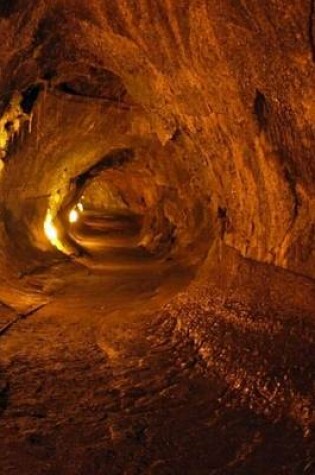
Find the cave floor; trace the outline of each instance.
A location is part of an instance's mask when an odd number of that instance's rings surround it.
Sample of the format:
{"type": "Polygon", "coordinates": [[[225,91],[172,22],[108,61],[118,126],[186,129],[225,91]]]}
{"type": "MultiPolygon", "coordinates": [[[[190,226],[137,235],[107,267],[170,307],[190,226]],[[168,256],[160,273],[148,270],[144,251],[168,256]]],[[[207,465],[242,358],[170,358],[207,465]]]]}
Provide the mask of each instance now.
{"type": "MultiPolygon", "coordinates": [[[[138,265],[120,268],[120,261],[113,258],[106,273],[78,266],[68,261],[41,273],[39,280],[55,287],[47,304],[26,318],[20,320],[1,336],[0,377],[1,448],[0,455],[0,474],[34,474],[85,474],[132,475],[138,474],[189,475],[288,475],[311,474],[313,459],[301,429],[288,420],[274,422],[241,405],[225,383],[215,372],[207,371],[192,342],[175,331],[176,321],[158,309],[188,284],[193,272],[171,262],[151,261],[146,256],[138,265]]],[[[29,277],[35,283],[35,275],[29,277]]]]}

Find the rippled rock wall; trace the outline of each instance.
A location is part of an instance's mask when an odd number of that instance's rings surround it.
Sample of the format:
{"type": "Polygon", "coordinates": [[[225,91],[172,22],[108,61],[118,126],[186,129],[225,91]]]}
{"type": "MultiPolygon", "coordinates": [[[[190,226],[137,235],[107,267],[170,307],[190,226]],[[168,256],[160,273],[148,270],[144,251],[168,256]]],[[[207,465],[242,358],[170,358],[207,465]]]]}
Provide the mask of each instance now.
{"type": "MultiPolygon", "coordinates": [[[[5,110],[15,91],[25,92],[33,84],[75,96],[85,96],[103,103],[102,99],[117,103],[119,112],[99,107],[101,118],[94,115],[97,128],[101,121],[121,122],[117,114],[124,114],[124,121],[142,138],[149,133],[158,137],[153,148],[167,150],[168,160],[176,165],[178,157],[184,161],[177,166],[187,175],[177,184],[171,174],[167,185],[173,185],[185,196],[188,180],[192,184],[189,190],[191,205],[206,211],[216,236],[239,251],[243,256],[285,267],[314,277],[314,188],[315,168],[310,146],[314,137],[314,108],[312,100],[314,64],[313,23],[311,2],[307,1],[246,1],[238,2],[227,0],[219,3],[206,1],[170,1],[44,2],[39,0],[27,6],[18,1],[1,3],[0,11],[2,105],[5,110]],[[146,121],[126,117],[119,103],[131,103],[145,112],[146,121]]],[[[42,116],[37,118],[37,126],[40,130],[45,119],[58,137],[59,157],[51,152],[52,136],[39,137],[40,155],[26,151],[18,153],[20,159],[10,159],[10,151],[4,160],[7,171],[2,172],[2,188],[25,187],[25,168],[34,178],[39,194],[50,190],[63,171],[65,183],[71,178],[70,171],[77,173],[98,157],[94,141],[93,150],[85,134],[84,146],[78,138],[76,150],[73,144],[75,136],[86,132],[91,123],[76,123],[74,108],[58,121],[42,109],[42,116]],[[69,141],[67,129],[73,129],[73,142],[67,147],[69,141]],[[55,167],[57,159],[64,168],[55,167]]],[[[107,124],[101,135],[104,142],[112,132],[107,124]]],[[[120,142],[127,130],[116,130],[120,142]]],[[[157,155],[152,161],[152,175],[159,159],[157,155]]],[[[59,114],[62,108],[53,106],[59,114]]],[[[32,212],[37,213],[35,203],[32,212]]]]}

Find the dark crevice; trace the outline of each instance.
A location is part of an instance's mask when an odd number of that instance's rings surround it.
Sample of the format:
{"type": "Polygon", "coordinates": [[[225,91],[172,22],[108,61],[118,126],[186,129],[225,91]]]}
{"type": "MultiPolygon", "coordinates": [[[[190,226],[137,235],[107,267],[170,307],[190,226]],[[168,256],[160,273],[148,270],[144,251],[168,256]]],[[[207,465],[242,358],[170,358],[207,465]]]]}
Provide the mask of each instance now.
{"type": "Polygon", "coordinates": [[[268,107],[267,101],[263,93],[261,92],[257,89],[256,91],[256,95],[254,100],[253,111],[258,123],[259,127],[261,131],[266,129],[267,125],[268,107]]]}
{"type": "Polygon", "coordinates": [[[19,322],[20,320],[25,319],[33,315],[39,311],[48,304],[46,303],[48,302],[44,302],[31,309],[21,313],[17,313],[15,317],[9,322],[2,327],[0,329],[0,336],[4,335],[5,334],[10,330],[12,326],[19,322]]]}
{"type": "Polygon", "coordinates": [[[219,206],[218,208],[217,215],[218,213],[218,218],[221,219],[226,219],[227,215],[227,208],[219,206]]]}
{"type": "Polygon", "coordinates": [[[299,197],[297,193],[296,186],[296,179],[295,177],[290,170],[288,166],[284,168],[284,174],[290,188],[294,202],[293,211],[293,222],[295,221],[298,215],[299,209],[301,205],[299,197]]]}
{"type": "Polygon", "coordinates": [[[119,92],[105,94],[107,93],[91,89],[87,90],[80,90],[76,88],[72,83],[64,82],[59,84],[54,89],[58,91],[69,96],[72,96],[80,98],[87,98],[96,100],[96,99],[108,102],[115,103],[123,105],[129,105],[129,100],[126,101],[127,91],[123,90],[119,92]]]}
{"type": "Polygon", "coordinates": [[[11,121],[7,121],[4,126],[4,127],[7,132],[11,132],[14,124],[13,125],[13,121],[9,120],[11,121]]]}
{"type": "Polygon", "coordinates": [[[56,90],[71,96],[88,97],[90,98],[101,99],[114,102],[124,101],[127,95],[126,89],[120,77],[108,70],[95,70],[93,69],[86,71],[86,73],[59,83],[55,87],[56,90]]]}
{"type": "Polygon", "coordinates": [[[180,139],[181,135],[182,137],[182,132],[180,128],[178,127],[177,126],[170,140],[175,142],[180,139]]]}
{"type": "Polygon", "coordinates": [[[43,86],[42,84],[36,84],[29,87],[25,90],[22,93],[22,99],[20,104],[22,109],[25,114],[30,114],[35,104],[41,90],[42,90],[43,86]]]}
{"type": "Polygon", "coordinates": [[[0,415],[7,409],[9,402],[9,384],[6,382],[2,383],[2,385],[0,381],[0,415]]]}
{"type": "MultiPolygon", "coordinates": [[[[75,89],[71,83],[63,82],[57,86],[57,89],[62,92],[70,95],[81,96],[86,97],[86,94],[84,94],[75,89]]],[[[91,97],[90,95],[89,97],[91,97]]]]}
{"type": "Polygon", "coordinates": [[[220,235],[221,239],[224,239],[225,234],[229,232],[231,227],[230,218],[229,220],[228,212],[228,208],[219,206],[217,210],[217,216],[220,222],[220,235]]]}

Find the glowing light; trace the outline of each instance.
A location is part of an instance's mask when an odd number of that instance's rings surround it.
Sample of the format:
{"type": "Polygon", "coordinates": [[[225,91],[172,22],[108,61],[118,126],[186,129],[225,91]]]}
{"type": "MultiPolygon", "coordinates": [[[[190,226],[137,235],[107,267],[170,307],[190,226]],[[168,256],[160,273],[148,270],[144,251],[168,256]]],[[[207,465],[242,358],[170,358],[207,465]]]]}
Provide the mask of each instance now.
{"type": "Polygon", "coordinates": [[[62,244],[59,239],[58,235],[58,231],[56,227],[53,222],[53,218],[50,211],[48,211],[44,222],[44,231],[46,236],[52,245],[58,249],[58,250],[62,251],[64,250],[62,244]]]}
{"type": "Polygon", "coordinates": [[[52,217],[50,212],[47,212],[46,218],[44,224],[44,230],[47,237],[51,242],[57,239],[58,239],[58,233],[56,228],[53,223],[52,217]]]}
{"type": "Polygon", "coordinates": [[[74,223],[78,221],[79,217],[79,215],[78,211],[74,208],[70,211],[69,216],[69,221],[70,223],[74,223]]]}
{"type": "Polygon", "coordinates": [[[82,213],[84,209],[83,205],[80,201],[77,205],[78,210],[82,213]]]}

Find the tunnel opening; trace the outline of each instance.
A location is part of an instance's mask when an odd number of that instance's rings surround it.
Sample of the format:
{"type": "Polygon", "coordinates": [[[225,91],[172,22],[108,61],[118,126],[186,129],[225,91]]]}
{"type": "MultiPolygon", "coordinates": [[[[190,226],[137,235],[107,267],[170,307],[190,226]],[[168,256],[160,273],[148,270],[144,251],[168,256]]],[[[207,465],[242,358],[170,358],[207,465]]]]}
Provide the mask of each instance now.
{"type": "Polygon", "coordinates": [[[32,266],[32,256],[41,250],[49,253],[54,248],[69,256],[79,256],[88,254],[71,233],[77,224],[69,221],[87,217],[87,209],[82,213],[77,210],[85,190],[94,181],[94,194],[98,177],[107,185],[107,192],[103,189],[103,216],[116,216],[117,234],[120,224],[127,234],[134,234],[134,247],[152,257],[171,260],[181,255],[182,261],[201,262],[206,256],[211,225],[202,201],[203,190],[191,182],[191,197],[182,187],[189,175],[190,164],[183,155],[178,157],[179,144],[171,139],[165,144],[161,143],[159,135],[152,127],[151,119],[143,107],[125,108],[124,103],[115,100],[128,93],[120,77],[106,69],[84,68],[82,75],[63,75],[67,79],[60,81],[56,72],[43,96],[39,94],[43,85],[35,83],[23,92],[20,106],[27,117],[34,115],[26,134],[21,134],[20,142],[21,148],[10,149],[10,162],[5,170],[5,178],[7,182],[7,206],[14,208],[13,213],[23,224],[23,229],[30,235],[21,248],[28,248],[29,265],[32,266]],[[19,187],[19,177],[12,172],[23,150],[37,157],[34,163],[28,162],[23,170],[24,177],[31,182],[36,174],[40,186],[36,194],[30,185],[25,191],[26,201],[17,207],[14,194],[9,191],[19,187]],[[71,84],[71,90],[61,91],[59,84],[71,84]],[[115,209],[109,210],[109,198],[112,202],[116,195],[115,209]],[[203,242],[201,246],[193,244],[195,240],[203,242]],[[39,170],[42,165],[45,169],[41,177],[39,170]],[[108,189],[116,190],[110,198],[108,189]],[[39,219],[45,206],[45,214],[39,219]],[[31,249],[35,245],[36,253],[31,249]],[[43,116],[46,121],[40,122],[43,116]],[[119,201],[121,209],[116,205],[119,201]]]}
{"type": "MultiPolygon", "coordinates": [[[[106,246],[109,234],[116,235],[116,241],[123,231],[125,237],[139,233],[141,217],[132,211],[126,201],[124,201],[118,189],[107,184],[100,186],[98,178],[106,173],[106,169],[116,170],[129,164],[134,158],[134,151],[130,149],[119,149],[111,152],[85,171],[70,180],[70,192],[61,204],[56,218],[61,236],[59,240],[65,248],[70,245],[81,254],[91,255],[87,248],[94,248],[94,254],[97,247],[101,250],[106,246]]],[[[48,234],[52,243],[61,249],[56,239],[58,231],[53,225],[48,230],[48,234]]]]}
{"type": "Polygon", "coordinates": [[[108,256],[118,255],[126,262],[134,255],[136,264],[138,258],[166,258],[171,251],[174,243],[173,232],[176,227],[170,224],[168,230],[167,219],[164,214],[162,203],[158,205],[157,211],[160,216],[152,213],[152,202],[149,207],[149,196],[154,186],[152,179],[144,179],[141,173],[132,172],[135,155],[134,150],[123,149],[113,151],[87,170],[74,178],[70,182],[71,192],[65,198],[59,209],[56,219],[59,229],[60,238],[57,239],[57,228],[48,229],[50,240],[60,250],[73,247],[77,251],[79,256],[85,255],[95,259],[108,256]],[[149,240],[157,242],[154,246],[149,246],[149,240]]]}

